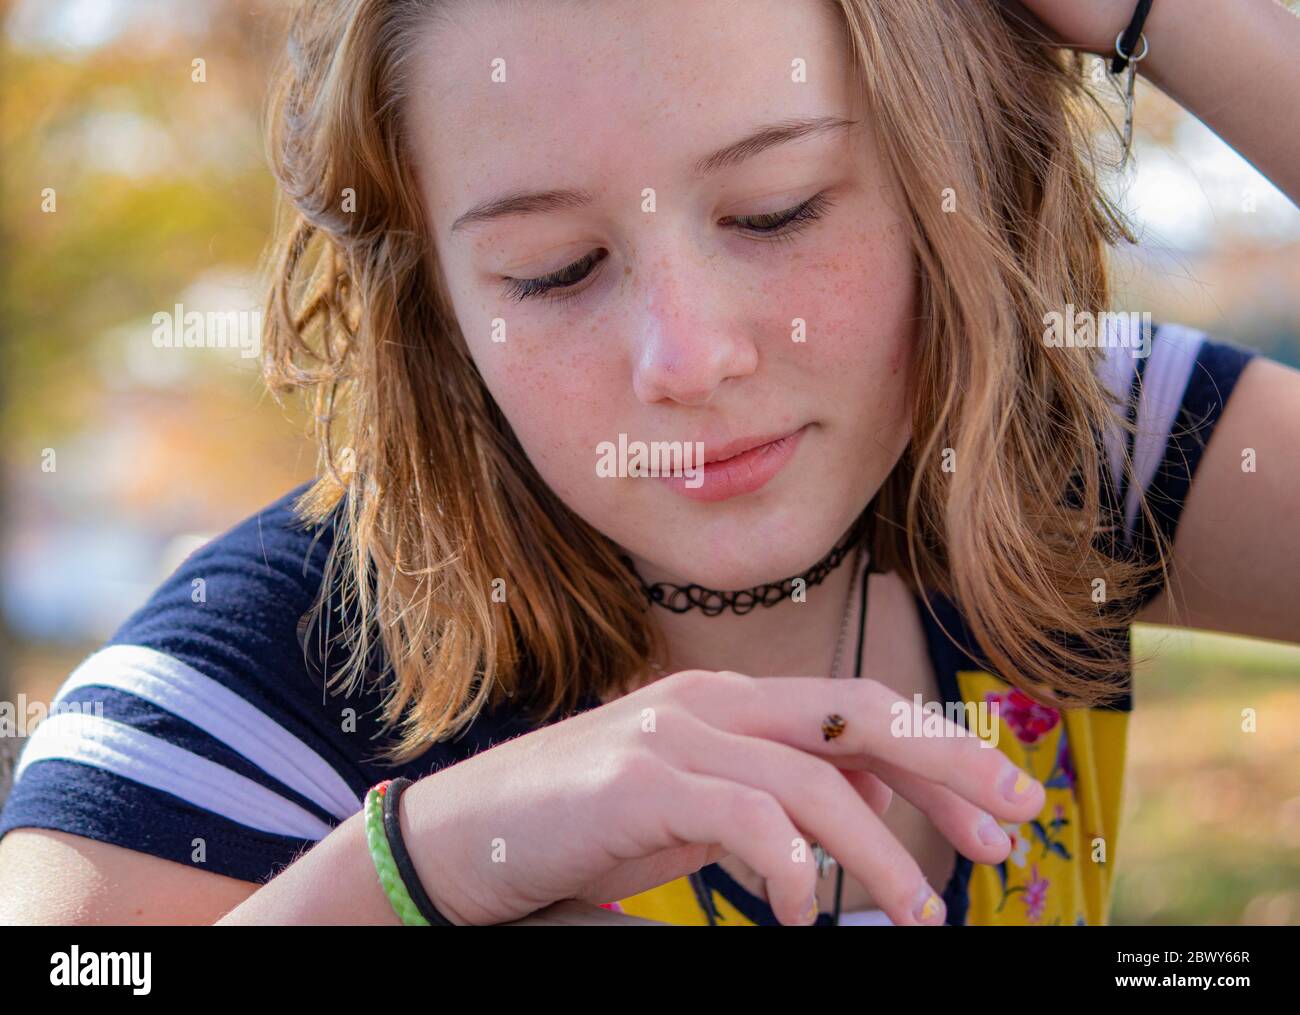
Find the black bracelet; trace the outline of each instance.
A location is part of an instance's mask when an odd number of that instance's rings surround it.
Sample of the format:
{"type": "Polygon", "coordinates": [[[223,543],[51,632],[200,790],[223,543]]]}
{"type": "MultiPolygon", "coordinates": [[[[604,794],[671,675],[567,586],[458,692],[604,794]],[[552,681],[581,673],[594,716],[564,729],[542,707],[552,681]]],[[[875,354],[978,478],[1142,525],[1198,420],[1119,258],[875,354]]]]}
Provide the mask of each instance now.
{"type": "Polygon", "coordinates": [[[1111,73],[1117,75],[1123,72],[1134,55],[1134,50],[1142,34],[1142,29],[1152,6],[1153,0],[1139,0],[1133,17],[1128,26],[1117,40],[1116,53],[1111,65],[1111,73]]]}
{"type": "Polygon", "coordinates": [[[440,913],[428,896],[422,885],[403,840],[400,823],[399,801],[403,791],[413,783],[410,779],[398,778],[391,781],[385,793],[383,803],[383,821],[385,833],[395,864],[408,894],[419,912],[433,926],[456,926],[440,913]]]}

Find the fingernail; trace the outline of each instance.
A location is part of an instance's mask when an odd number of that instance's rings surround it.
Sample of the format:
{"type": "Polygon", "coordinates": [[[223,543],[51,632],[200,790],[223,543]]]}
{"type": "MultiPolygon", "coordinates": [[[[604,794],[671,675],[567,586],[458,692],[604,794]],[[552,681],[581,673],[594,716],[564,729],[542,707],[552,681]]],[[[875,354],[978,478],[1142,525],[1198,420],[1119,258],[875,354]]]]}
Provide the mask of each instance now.
{"type": "Polygon", "coordinates": [[[986,814],[980,822],[977,831],[978,837],[983,844],[992,847],[1000,847],[1010,845],[1009,837],[1005,831],[992,816],[986,814]]]}
{"type": "Polygon", "coordinates": [[[945,908],[941,899],[928,884],[924,884],[917,894],[917,903],[913,911],[915,919],[920,923],[930,925],[943,924],[945,917],[945,908]]]}
{"type": "Polygon", "coordinates": [[[1012,802],[1019,803],[1025,798],[1034,784],[1034,780],[1021,770],[1013,765],[1009,769],[1003,778],[1002,785],[1004,796],[1012,802]]]}
{"type": "Polygon", "coordinates": [[[817,919],[819,910],[815,892],[810,898],[808,904],[805,908],[803,920],[806,925],[812,925],[817,919]]]}

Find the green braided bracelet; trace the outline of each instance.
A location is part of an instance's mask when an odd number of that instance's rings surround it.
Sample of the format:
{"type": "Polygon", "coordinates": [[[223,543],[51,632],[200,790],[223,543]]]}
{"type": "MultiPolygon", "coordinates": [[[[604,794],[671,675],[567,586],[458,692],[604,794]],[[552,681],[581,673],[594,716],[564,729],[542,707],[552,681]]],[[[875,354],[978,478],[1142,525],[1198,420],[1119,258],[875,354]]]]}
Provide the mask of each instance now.
{"type": "Polygon", "coordinates": [[[410,896],[397,869],[385,833],[382,810],[383,797],[389,784],[387,779],[368,790],[365,802],[365,831],[369,851],[381,884],[394,910],[405,926],[430,926],[429,921],[422,916],[410,896]]]}

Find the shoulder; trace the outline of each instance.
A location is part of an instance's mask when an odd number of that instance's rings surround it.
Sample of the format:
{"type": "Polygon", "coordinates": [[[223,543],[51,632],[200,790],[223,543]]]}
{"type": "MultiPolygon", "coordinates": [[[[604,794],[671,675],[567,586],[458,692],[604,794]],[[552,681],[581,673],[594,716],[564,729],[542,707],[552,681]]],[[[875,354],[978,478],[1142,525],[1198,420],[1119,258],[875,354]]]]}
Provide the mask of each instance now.
{"type": "Polygon", "coordinates": [[[1202,455],[1246,367],[1259,354],[1227,339],[1179,323],[1141,324],[1122,314],[1108,335],[1099,372],[1118,407],[1132,425],[1131,432],[1115,426],[1106,433],[1106,463],[1125,545],[1145,559],[1155,559],[1157,535],[1172,542],[1202,455]],[[1139,508],[1143,496],[1154,517],[1155,530],[1139,508]]]}
{"type": "Polygon", "coordinates": [[[379,727],[374,693],[340,700],[326,693],[323,678],[303,646],[303,620],[320,596],[333,527],[301,524],[293,508],[301,487],[246,519],[193,553],[111,637],[66,679],[22,751],[0,821],[0,834],[24,826],[69,832],[250,881],[263,880],[358,809],[378,770],[366,760],[379,727]]]}
{"type": "MultiPolygon", "coordinates": [[[[387,688],[379,678],[344,691],[332,678],[341,660],[337,625],[344,611],[324,583],[336,525],[304,525],[294,509],[305,484],[252,515],[190,555],[108,641],[68,676],[22,750],[0,818],[0,836],[20,826],[56,830],[108,843],[249,882],[265,881],[361,808],[366,790],[381,779],[402,776],[415,780],[537,727],[530,717],[506,705],[485,710],[458,737],[438,742],[405,764],[393,765],[381,757],[392,731],[385,728],[383,709],[387,688]]],[[[384,672],[382,653],[375,653],[371,676],[384,672]]]]}
{"type": "MultiPolygon", "coordinates": [[[[1152,322],[1138,314],[1114,314],[1099,322],[1097,333],[1102,350],[1096,372],[1111,396],[1117,414],[1115,424],[1107,428],[1101,441],[1104,507],[1113,513],[1116,553],[1154,562],[1160,537],[1171,546],[1207,446],[1245,370],[1259,354],[1228,339],[1176,322],[1152,322]],[[1154,527],[1139,507],[1144,497],[1154,519],[1154,527]],[[1129,421],[1130,429],[1119,425],[1120,418],[1129,421]]],[[[921,608],[932,653],[936,657],[941,678],[962,669],[987,670],[988,665],[958,607],[943,596],[928,594],[922,601],[936,612],[921,608]]],[[[1140,596],[1138,606],[1149,604],[1164,586],[1155,584],[1140,596]]]]}
{"type": "Polygon", "coordinates": [[[304,678],[303,654],[299,638],[299,624],[318,598],[333,537],[333,524],[312,528],[301,523],[292,506],[305,487],[300,487],[238,524],[191,554],[116,632],[98,655],[105,658],[156,655],[201,673],[224,686],[256,698],[289,692],[304,678]]]}

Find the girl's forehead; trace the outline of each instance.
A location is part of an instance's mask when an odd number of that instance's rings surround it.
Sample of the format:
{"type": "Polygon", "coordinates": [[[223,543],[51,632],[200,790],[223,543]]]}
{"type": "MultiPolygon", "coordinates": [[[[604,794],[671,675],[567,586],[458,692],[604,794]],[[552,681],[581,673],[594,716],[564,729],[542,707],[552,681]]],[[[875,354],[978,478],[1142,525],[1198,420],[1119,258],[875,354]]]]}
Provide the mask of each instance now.
{"type": "Polygon", "coordinates": [[[490,0],[471,0],[425,29],[409,54],[410,100],[405,111],[417,158],[435,193],[463,205],[465,197],[545,178],[556,186],[600,186],[592,176],[604,170],[619,181],[642,174],[644,187],[695,168],[696,157],[759,126],[787,119],[854,114],[842,30],[825,0],[675,0],[516,4],[490,0]]]}

